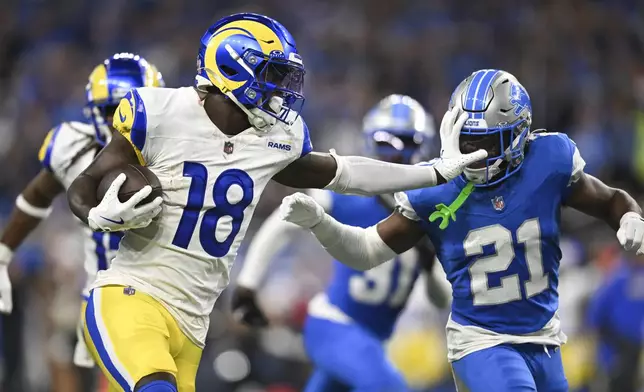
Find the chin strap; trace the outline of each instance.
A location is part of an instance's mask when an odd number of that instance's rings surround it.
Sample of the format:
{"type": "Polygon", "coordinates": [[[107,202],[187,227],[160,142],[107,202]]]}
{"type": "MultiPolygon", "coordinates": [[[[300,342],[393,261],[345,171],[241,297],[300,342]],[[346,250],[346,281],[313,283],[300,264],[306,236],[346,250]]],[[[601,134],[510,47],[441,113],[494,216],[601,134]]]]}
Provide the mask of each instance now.
{"type": "MultiPolygon", "coordinates": [[[[250,124],[256,129],[263,132],[270,132],[276,124],[278,120],[274,117],[258,108],[249,109],[240,103],[231,90],[224,88],[221,92],[237,105],[248,117],[250,124]]],[[[269,99],[268,103],[269,109],[276,113],[279,113],[283,104],[283,98],[274,96],[269,99]]],[[[206,72],[212,77],[216,78],[218,82],[221,86],[225,86],[219,75],[206,68],[206,72]]],[[[213,85],[208,80],[200,76],[196,76],[197,88],[199,87],[199,83],[206,85],[213,85]]],[[[285,125],[290,127],[290,123],[285,125]]]]}
{"type": "Polygon", "coordinates": [[[474,189],[474,183],[468,182],[466,186],[461,191],[455,200],[448,206],[442,203],[436,205],[436,211],[430,215],[429,220],[431,222],[441,219],[439,226],[440,230],[445,230],[448,226],[450,222],[450,218],[454,221],[456,221],[455,212],[462,206],[474,189]]]}

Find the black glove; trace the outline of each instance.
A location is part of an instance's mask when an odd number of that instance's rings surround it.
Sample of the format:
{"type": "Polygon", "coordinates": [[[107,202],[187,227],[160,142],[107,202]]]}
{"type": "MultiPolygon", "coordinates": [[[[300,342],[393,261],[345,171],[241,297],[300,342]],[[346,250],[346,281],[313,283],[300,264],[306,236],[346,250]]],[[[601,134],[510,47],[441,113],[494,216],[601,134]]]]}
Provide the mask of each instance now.
{"type": "Polygon", "coordinates": [[[233,291],[232,302],[232,308],[233,314],[236,320],[252,327],[264,327],[268,325],[268,321],[256,302],[256,295],[255,291],[244,287],[239,286],[233,291]]]}

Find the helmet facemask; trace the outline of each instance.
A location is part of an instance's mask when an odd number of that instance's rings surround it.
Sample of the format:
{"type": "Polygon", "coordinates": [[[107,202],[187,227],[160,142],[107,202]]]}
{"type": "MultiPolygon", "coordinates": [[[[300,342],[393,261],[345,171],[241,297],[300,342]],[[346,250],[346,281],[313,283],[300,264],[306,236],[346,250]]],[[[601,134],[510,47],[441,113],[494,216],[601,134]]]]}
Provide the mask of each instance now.
{"type": "Polygon", "coordinates": [[[96,130],[96,141],[102,146],[110,142],[113,130],[111,124],[111,120],[118,106],[112,103],[106,104],[99,104],[92,102],[87,105],[84,110],[85,116],[91,120],[96,130]]]}
{"type": "MultiPolygon", "coordinates": [[[[300,63],[286,59],[281,52],[275,51],[268,56],[259,51],[248,48],[242,55],[238,55],[231,47],[227,46],[226,50],[247,73],[253,76],[247,87],[241,91],[234,92],[224,88],[220,91],[248,115],[249,121],[253,127],[261,131],[270,131],[276,124],[281,123],[286,127],[290,127],[297,119],[303,106],[305,99],[302,93],[305,70],[300,63]]],[[[240,72],[232,68],[224,65],[219,68],[224,77],[234,81],[240,72]]],[[[203,92],[209,90],[210,81],[197,75],[197,89],[203,92]]],[[[207,68],[202,68],[212,80],[219,80],[220,85],[224,84],[217,72],[207,68]]]]}
{"type": "Polygon", "coordinates": [[[470,153],[482,148],[488,152],[488,159],[472,164],[464,170],[464,174],[468,180],[480,186],[487,186],[494,185],[518,171],[522,164],[524,159],[525,144],[529,135],[530,123],[529,119],[521,119],[518,124],[500,126],[492,129],[475,129],[463,128],[461,132],[460,145],[461,152],[470,153]]]}

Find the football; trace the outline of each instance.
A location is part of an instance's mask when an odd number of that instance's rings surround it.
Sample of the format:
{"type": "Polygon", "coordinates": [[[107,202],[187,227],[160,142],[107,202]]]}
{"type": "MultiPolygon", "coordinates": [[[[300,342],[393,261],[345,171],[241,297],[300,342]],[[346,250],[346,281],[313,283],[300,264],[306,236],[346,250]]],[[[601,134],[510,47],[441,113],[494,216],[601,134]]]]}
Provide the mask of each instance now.
{"type": "Polygon", "coordinates": [[[124,173],[127,178],[119,190],[118,197],[121,202],[125,202],[133,195],[147,185],[152,186],[152,193],[137,205],[143,205],[152,201],[157,197],[162,195],[162,188],[159,180],[155,174],[148,168],[140,165],[129,164],[126,166],[114,169],[109,172],[102,178],[97,191],[97,202],[101,201],[112,183],[120,173],[124,173]]]}

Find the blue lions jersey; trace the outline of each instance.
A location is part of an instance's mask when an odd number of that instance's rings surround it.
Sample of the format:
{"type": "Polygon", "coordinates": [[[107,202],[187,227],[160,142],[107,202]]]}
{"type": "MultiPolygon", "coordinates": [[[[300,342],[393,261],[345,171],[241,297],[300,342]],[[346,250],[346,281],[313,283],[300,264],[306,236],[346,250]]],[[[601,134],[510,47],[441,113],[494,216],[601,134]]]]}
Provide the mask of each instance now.
{"type": "Polygon", "coordinates": [[[559,246],[560,222],[560,209],[567,196],[570,184],[583,168],[583,162],[573,142],[566,135],[554,133],[532,134],[521,170],[495,187],[475,189],[456,214],[456,221],[452,221],[444,231],[439,228],[440,220],[430,223],[428,217],[436,210],[435,206],[441,203],[448,205],[455,200],[466,184],[462,177],[440,186],[407,192],[408,200],[433,244],[453,290],[452,320],[461,326],[475,326],[498,334],[519,335],[534,333],[544,328],[555,315],[558,307],[558,272],[561,253],[559,246]]]}
{"type": "MultiPolygon", "coordinates": [[[[354,321],[374,334],[379,338],[384,340],[391,335],[396,321],[408,298],[414,283],[419,275],[419,268],[415,252],[402,254],[395,259],[368,271],[361,271],[355,270],[337,261],[334,261],[334,274],[326,292],[329,302],[337,307],[354,321]]],[[[383,219],[390,215],[390,211],[380,204],[377,197],[366,197],[342,195],[332,193],[332,205],[328,213],[341,223],[353,226],[366,228],[376,224],[383,219]]]]}

